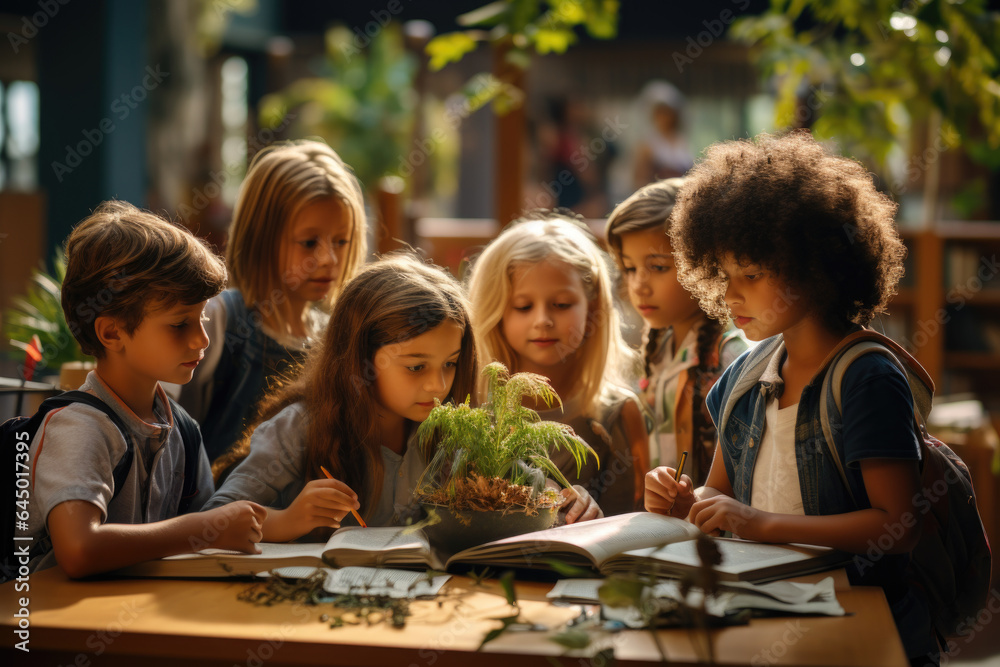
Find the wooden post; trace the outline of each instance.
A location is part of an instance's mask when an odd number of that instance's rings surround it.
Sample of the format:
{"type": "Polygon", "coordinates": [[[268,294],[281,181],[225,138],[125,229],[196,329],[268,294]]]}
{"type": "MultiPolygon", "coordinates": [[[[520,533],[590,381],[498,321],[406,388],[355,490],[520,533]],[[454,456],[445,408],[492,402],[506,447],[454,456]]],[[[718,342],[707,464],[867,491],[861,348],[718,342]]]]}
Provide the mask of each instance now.
{"type": "Polygon", "coordinates": [[[400,241],[404,243],[412,243],[412,239],[403,236],[402,219],[402,195],[405,185],[401,178],[394,176],[388,176],[379,180],[376,195],[377,206],[379,218],[376,237],[377,249],[380,255],[402,247],[400,241]]]}
{"type": "MultiPolygon", "coordinates": [[[[501,227],[521,215],[523,207],[523,197],[525,138],[525,110],[523,102],[505,114],[496,116],[495,146],[494,205],[495,216],[501,227]]],[[[521,68],[507,61],[506,56],[511,47],[509,41],[504,41],[494,47],[494,74],[502,82],[523,91],[525,87],[525,73],[521,68]]]]}

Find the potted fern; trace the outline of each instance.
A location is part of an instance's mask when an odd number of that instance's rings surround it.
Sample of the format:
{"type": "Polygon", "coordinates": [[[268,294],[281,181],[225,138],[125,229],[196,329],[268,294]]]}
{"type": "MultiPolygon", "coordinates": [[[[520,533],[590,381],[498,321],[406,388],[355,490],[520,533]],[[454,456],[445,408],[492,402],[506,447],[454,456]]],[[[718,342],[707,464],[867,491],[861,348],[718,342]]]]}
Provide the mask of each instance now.
{"type": "Polygon", "coordinates": [[[495,361],[482,370],[487,382],[487,400],[483,406],[472,408],[468,398],[461,404],[437,405],[418,429],[418,443],[430,461],[417,485],[415,496],[428,512],[430,519],[427,531],[431,539],[452,552],[474,545],[552,526],[563,497],[546,483],[549,478],[566,488],[573,488],[548,455],[553,449],[564,448],[570,452],[579,470],[588,456],[597,454],[565,424],[541,420],[536,411],[523,405],[525,399],[532,399],[549,407],[562,402],[545,377],[530,373],[509,374],[504,364],[495,361]]]}

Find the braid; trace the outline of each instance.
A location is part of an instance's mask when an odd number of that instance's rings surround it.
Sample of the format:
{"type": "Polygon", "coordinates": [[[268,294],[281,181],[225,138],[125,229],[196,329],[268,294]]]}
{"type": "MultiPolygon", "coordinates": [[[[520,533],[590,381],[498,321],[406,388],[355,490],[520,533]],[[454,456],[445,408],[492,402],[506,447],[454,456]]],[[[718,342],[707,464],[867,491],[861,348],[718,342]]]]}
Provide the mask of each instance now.
{"type": "Polygon", "coordinates": [[[715,440],[712,436],[713,424],[706,417],[703,405],[705,398],[706,377],[716,370],[719,362],[714,353],[722,330],[722,324],[713,318],[704,317],[698,333],[696,344],[698,363],[691,371],[693,380],[692,431],[693,467],[692,471],[697,477],[695,484],[701,484],[706,479],[711,462],[711,448],[706,448],[703,443],[709,441],[714,445],[715,440]]]}
{"type": "Polygon", "coordinates": [[[643,353],[644,377],[648,379],[651,377],[651,368],[652,358],[656,351],[664,331],[663,329],[651,328],[648,335],[648,340],[643,353]]]}

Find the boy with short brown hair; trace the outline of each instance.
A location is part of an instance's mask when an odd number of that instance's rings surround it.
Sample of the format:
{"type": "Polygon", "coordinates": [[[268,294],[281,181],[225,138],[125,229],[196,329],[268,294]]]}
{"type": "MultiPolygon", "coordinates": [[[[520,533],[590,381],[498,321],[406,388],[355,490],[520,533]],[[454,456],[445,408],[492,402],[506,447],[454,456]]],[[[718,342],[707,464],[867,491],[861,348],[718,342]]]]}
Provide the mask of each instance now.
{"type": "MultiPolygon", "coordinates": [[[[201,321],[206,300],[223,290],[227,278],[224,264],[191,232],[124,202],[105,202],[73,230],[67,243],[67,270],[62,291],[62,306],[71,331],[85,351],[97,357],[97,364],[80,390],[90,393],[110,407],[124,427],[124,431],[98,408],[78,402],[51,411],[35,435],[29,453],[31,464],[31,497],[28,535],[34,537],[30,565],[32,571],[58,564],[73,578],[124,567],[134,563],[211,546],[255,553],[265,510],[254,503],[239,502],[202,513],[178,515],[184,483],[186,447],[175,421],[188,418],[168,399],[159,382],[187,383],[209,343],[201,321]],[[118,486],[114,472],[130,447],[133,453],[127,475],[118,486]]],[[[214,491],[205,449],[199,446],[194,498],[182,499],[190,509],[199,509],[214,491]]]]}

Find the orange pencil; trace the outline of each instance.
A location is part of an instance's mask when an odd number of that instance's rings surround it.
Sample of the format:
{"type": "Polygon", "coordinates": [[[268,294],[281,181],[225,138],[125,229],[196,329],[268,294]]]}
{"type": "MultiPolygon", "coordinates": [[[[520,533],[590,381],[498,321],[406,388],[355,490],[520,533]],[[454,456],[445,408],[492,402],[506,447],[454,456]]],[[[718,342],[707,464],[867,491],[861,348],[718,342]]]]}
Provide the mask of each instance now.
{"type": "MultiPolygon", "coordinates": [[[[367,528],[367,525],[358,512],[351,508],[351,512],[361,527],[367,528]]],[[[321,470],[327,478],[332,479],[334,478],[324,466],[320,466],[321,470]]]]}

